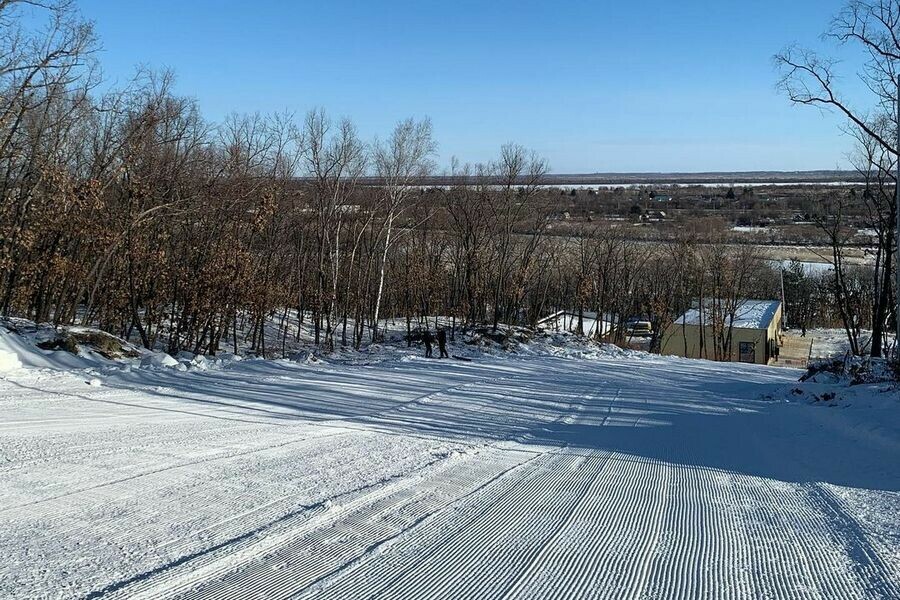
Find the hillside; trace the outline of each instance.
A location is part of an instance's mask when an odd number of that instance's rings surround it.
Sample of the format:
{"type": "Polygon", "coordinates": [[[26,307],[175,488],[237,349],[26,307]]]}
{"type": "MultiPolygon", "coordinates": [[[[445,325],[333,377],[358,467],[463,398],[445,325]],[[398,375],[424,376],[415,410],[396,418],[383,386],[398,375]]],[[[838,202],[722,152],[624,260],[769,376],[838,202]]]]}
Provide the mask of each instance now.
{"type": "Polygon", "coordinates": [[[31,368],[10,366],[0,382],[0,464],[6,484],[0,488],[0,597],[245,598],[530,598],[763,597],[884,598],[900,596],[900,463],[900,411],[893,395],[869,386],[845,402],[787,402],[800,371],[663,358],[593,345],[572,346],[561,336],[516,348],[517,353],[469,353],[470,360],[425,360],[418,349],[382,348],[367,355],[301,362],[226,358],[167,361],[120,359],[33,350],[3,334],[31,368]]]}

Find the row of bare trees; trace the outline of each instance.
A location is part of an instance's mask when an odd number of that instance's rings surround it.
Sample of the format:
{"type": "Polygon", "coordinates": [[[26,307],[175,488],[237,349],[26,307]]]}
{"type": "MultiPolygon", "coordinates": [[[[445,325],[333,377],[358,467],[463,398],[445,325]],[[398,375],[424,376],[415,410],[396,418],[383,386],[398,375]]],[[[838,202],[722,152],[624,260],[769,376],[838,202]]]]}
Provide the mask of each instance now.
{"type": "Polygon", "coordinates": [[[321,109],[298,120],[291,115],[232,116],[219,125],[205,121],[193,100],[175,95],[170,73],[140,72],[125,89],[99,92],[93,31],[67,0],[41,2],[0,1],[0,93],[0,312],[49,322],[94,324],[141,341],[147,348],[162,344],[169,350],[218,351],[229,338],[236,348],[240,331],[252,348],[264,354],[276,342],[266,330],[272,319],[309,321],[315,343],[328,348],[379,339],[382,319],[425,306],[445,291],[454,295],[441,309],[467,320],[508,321],[521,311],[546,215],[534,204],[546,164],[519,146],[504,145],[496,162],[458,168],[479,185],[459,185],[440,197],[427,195],[415,184],[431,173],[436,146],[429,120],[405,120],[384,141],[363,142],[350,120],[333,120],[321,109]],[[534,219],[531,236],[521,234],[522,223],[534,219]],[[449,247],[466,264],[451,260],[449,247]],[[464,283],[450,283],[456,273],[464,283]]]}
{"type": "MultiPolygon", "coordinates": [[[[433,173],[436,145],[429,120],[402,120],[385,140],[363,141],[350,119],[335,120],[319,109],[297,118],[290,114],[232,116],[217,125],[204,120],[194,100],[174,94],[171,74],[141,71],[125,89],[99,91],[93,32],[66,0],[42,3],[0,0],[0,299],[0,313],[60,324],[92,324],[150,347],[212,353],[245,345],[262,355],[281,351],[304,330],[320,348],[359,347],[382,337],[386,320],[403,320],[409,332],[439,313],[462,325],[536,324],[543,315],[562,309],[618,315],[611,339],[626,342],[626,316],[648,317],[658,333],[690,305],[710,306],[710,323],[724,323],[742,297],[779,297],[778,274],[747,247],[734,249],[688,232],[670,246],[631,240],[624,229],[597,225],[577,237],[550,236],[556,193],[541,186],[549,166],[539,157],[514,143],[503,146],[496,161],[471,165],[453,161],[448,186],[423,188],[418,183],[433,173]]],[[[876,303],[864,319],[848,315],[851,326],[888,319],[891,221],[887,218],[890,153],[873,143],[867,164],[886,161],[865,193],[885,242],[877,257],[876,303]]],[[[827,302],[842,318],[853,289],[842,284],[829,291],[827,302]]],[[[717,357],[731,347],[723,328],[708,343],[717,357]]],[[[844,235],[838,219],[834,236],[844,235]]]]}

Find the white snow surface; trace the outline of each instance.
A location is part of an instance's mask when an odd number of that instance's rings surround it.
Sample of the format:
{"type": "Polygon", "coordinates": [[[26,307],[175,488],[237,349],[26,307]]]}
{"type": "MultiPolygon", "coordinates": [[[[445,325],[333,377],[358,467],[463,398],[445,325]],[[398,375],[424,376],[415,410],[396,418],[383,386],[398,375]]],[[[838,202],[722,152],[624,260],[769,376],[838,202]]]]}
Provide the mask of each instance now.
{"type": "Polygon", "coordinates": [[[140,361],[98,363],[54,353],[41,353],[17,345],[27,367],[0,376],[0,597],[13,598],[899,598],[900,590],[900,406],[896,391],[858,385],[851,401],[828,405],[785,401],[800,371],[652,356],[551,336],[511,354],[464,351],[473,361],[422,359],[417,351],[389,345],[361,354],[295,362],[285,360],[181,359],[179,368],[140,367],[140,361]]]}
{"type": "Polygon", "coordinates": [[[4,329],[0,327],[0,374],[7,373],[17,370],[23,367],[19,354],[14,347],[15,336],[4,329]]]}
{"type": "Polygon", "coordinates": [[[160,368],[173,367],[178,365],[179,361],[167,354],[163,353],[152,353],[143,357],[141,361],[141,366],[148,367],[160,368]]]}
{"type": "MultiPolygon", "coordinates": [[[[815,358],[830,358],[844,356],[850,351],[850,346],[846,332],[842,329],[815,328],[807,330],[805,338],[811,344],[810,357],[815,358]]],[[[871,347],[871,331],[860,331],[859,342],[860,348],[867,353],[871,347]]],[[[894,336],[889,332],[885,332],[883,344],[886,349],[886,354],[889,354],[894,342],[894,336]]],[[[790,332],[795,336],[800,336],[800,330],[795,329],[790,332]]]]}
{"type": "Polygon", "coordinates": [[[19,359],[17,354],[11,351],[0,349],[0,373],[5,373],[19,369],[23,366],[19,359]]]}

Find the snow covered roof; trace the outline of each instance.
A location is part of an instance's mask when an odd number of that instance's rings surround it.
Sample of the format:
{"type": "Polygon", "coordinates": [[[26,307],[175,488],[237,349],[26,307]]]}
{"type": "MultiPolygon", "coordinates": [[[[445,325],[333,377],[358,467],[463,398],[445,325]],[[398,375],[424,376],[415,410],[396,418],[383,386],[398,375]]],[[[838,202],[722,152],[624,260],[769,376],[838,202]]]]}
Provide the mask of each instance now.
{"type": "MultiPolygon", "coordinates": [[[[773,300],[742,300],[735,313],[733,327],[740,329],[767,329],[775,316],[782,302],[773,300]]],[[[701,316],[698,308],[692,308],[676,320],[676,324],[701,325],[701,316]]],[[[713,301],[707,301],[707,308],[703,317],[704,322],[710,324],[713,301]]],[[[726,326],[730,325],[726,321],[726,326]]]]}

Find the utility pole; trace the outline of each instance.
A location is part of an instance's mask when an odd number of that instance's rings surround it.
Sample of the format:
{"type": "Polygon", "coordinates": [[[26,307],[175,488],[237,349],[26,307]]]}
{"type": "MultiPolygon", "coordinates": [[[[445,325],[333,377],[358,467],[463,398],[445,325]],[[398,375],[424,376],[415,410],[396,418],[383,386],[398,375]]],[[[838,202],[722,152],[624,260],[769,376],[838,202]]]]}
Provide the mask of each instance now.
{"type": "Polygon", "coordinates": [[[780,266],[780,283],[781,287],[782,309],[782,320],[781,327],[782,331],[787,330],[787,322],[786,301],[784,279],[785,266],[782,263],[780,266]]]}

